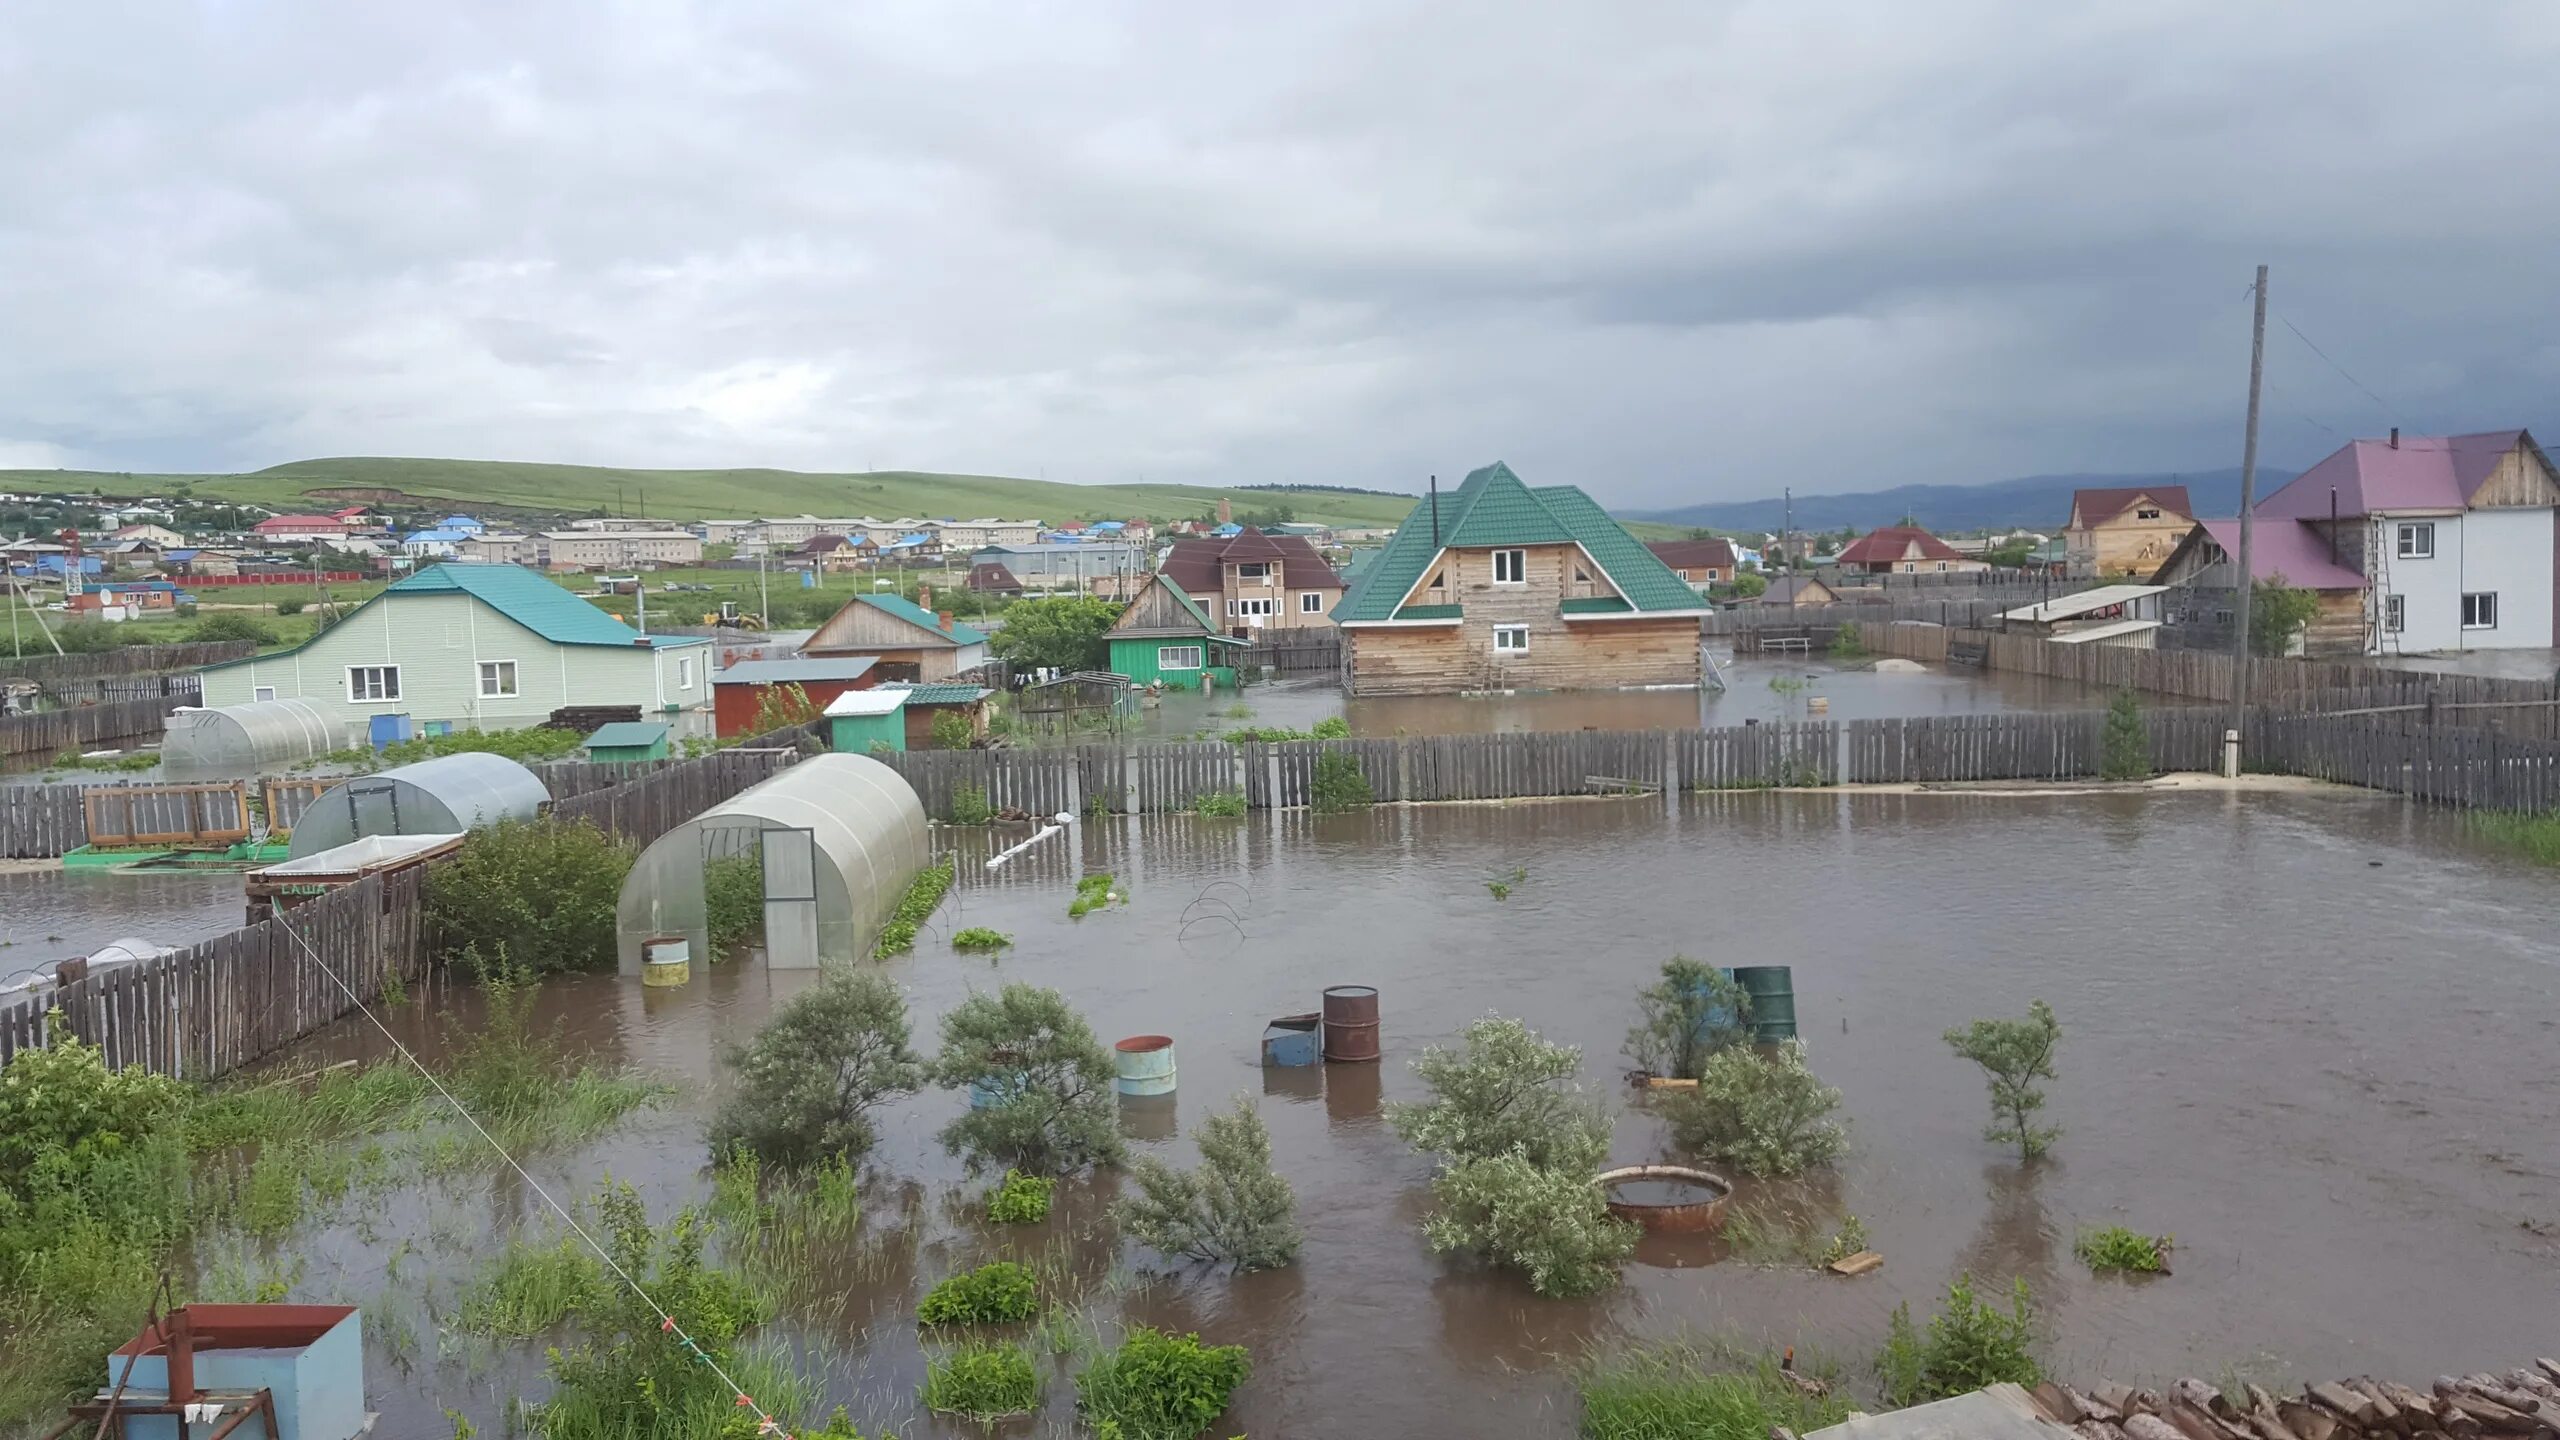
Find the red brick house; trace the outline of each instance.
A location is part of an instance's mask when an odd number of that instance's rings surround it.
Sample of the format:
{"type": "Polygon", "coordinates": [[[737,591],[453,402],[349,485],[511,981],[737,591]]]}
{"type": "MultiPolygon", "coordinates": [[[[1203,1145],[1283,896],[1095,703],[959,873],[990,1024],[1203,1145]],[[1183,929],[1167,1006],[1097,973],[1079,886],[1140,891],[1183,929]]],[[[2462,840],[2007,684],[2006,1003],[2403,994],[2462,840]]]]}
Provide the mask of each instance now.
{"type": "Polygon", "coordinates": [[[1680,578],[1694,586],[1731,583],[1738,570],[1737,558],[1729,541],[1721,538],[1645,542],[1646,548],[1663,561],[1680,578]]]}
{"type": "Polygon", "coordinates": [[[1882,527],[1851,543],[1840,555],[1839,564],[1843,573],[1894,574],[1929,574],[1982,571],[1990,568],[1986,561],[1963,554],[1920,527],[1908,525],[1882,527]]]}

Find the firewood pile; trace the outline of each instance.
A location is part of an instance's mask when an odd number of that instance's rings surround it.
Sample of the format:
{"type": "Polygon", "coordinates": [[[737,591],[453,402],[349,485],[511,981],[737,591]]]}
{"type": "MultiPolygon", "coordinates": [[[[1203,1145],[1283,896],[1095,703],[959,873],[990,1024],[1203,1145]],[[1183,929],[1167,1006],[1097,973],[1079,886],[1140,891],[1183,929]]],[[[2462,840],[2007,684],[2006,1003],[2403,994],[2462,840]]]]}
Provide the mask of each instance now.
{"type": "Polygon", "coordinates": [[[2545,1358],[2499,1375],[2439,1376],[2427,1391],[2361,1377],[2307,1386],[2299,1397],[2278,1399],[2254,1383],[2245,1387],[2246,1403],[2236,1402],[2211,1385],[2192,1378],[2178,1380],[2164,1392],[2105,1384],[2083,1391],[2049,1382],[2034,1387],[2033,1396],[2044,1413],[2088,1440],[2404,1440],[2560,1440],[2560,1361],[2545,1358]]]}

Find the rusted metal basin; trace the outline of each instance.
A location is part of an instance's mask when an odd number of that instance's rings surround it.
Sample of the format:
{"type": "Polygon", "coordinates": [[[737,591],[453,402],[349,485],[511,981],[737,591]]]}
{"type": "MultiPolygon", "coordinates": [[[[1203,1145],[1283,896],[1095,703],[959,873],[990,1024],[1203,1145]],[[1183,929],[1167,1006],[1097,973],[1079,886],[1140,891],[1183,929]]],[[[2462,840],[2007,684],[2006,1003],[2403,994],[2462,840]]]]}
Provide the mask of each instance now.
{"type": "Polygon", "coordinates": [[[1666,1165],[1643,1165],[1610,1170],[1595,1178],[1611,1214],[1658,1233],[1711,1233],[1723,1228],[1732,1186],[1720,1176],[1690,1167],[1666,1165]]]}
{"type": "Polygon", "coordinates": [[[1327,987],[1322,996],[1323,1055],[1327,1061],[1341,1063],[1376,1062],[1380,1057],[1379,993],[1375,987],[1356,985],[1327,987]]]}

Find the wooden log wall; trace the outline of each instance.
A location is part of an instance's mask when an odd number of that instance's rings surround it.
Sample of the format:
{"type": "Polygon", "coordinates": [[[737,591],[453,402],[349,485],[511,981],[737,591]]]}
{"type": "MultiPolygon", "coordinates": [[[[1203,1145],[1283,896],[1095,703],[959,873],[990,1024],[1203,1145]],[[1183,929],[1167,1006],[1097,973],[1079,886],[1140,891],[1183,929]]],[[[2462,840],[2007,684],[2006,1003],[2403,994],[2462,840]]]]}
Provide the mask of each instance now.
{"type": "Polygon", "coordinates": [[[59,1010],[64,1032],[100,1047],[111,1067],[134,1066],[193,1080],[210,1080],[281,1050],[351,1012],[356,1007],[331,971],[368,1004],[379,997],[386,977],[397,975],[404,985],[423,979],[427,961],[422,922],[423,872],[412,870],[361,880],[279,916],[151,960],[116,967],[0,1008],[0,1065],[21,1050],[43,1046],[56,1035],[49,1012],[59,1010]]]}
{"type": "Polygon", "coordinates": [[[119,647],[111,650],[65,655],[42,654],[0,658],[0,677],[20,677],[42,681],[137,675],[165,671],[189,670],[255,655],[257,644],[249,641],[221,641],[119,647]]]}
{"type": "Polygon", "coordinates": [[[0,754],[53,754],[106,741],[157,735],[163,731],[170,702],[157,697],[112,702],[0,717],[0,754]]]}

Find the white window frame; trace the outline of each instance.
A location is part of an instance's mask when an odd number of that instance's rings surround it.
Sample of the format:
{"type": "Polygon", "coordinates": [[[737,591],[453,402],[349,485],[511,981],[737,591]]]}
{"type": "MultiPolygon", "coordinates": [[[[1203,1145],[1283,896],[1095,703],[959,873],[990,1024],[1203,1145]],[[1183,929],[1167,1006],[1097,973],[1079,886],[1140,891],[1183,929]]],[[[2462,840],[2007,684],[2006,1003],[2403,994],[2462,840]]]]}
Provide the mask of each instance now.
{"type": "Polygon", "coordinates": [[[693,689],[694,659],[688,655],[677,657],[677,690],[687,690],[693,689]]]}
{"type": "Polygon", "coordinates": [[[1232,616],[1255,616],[1276,617],[1277,598],[1269,597],[1229,598],[1228,613],[1232,616]]]}
{"type": "Polygon", "coordinates": [[[2497,592],[2465,592],[2461,597],[2462,629],[2466,631],[2477,630],[2493,630],[2497,628],[2497,592]]]}
{"type": "Polygon", "coordinates": [[[1175,645],[1158,647],[1157,667],[1160,672],[1175,671],[1196,671],[1205,668],[1205,645],[1175,645]]]}
{"type": "Polygon", "coordinates": [[[1518,547],[1492,550],[1492,583],[1499,585],[1526,585],[1525,565],[1526,550],[1518,547]],[[1506,569],[1510,572],[1506,578],[1506,569]]]}
{"type": "Polygon", "coordinates": [[[2141,521],[2155,521],[2161,519],[2161,512],[2158,508],[2144,507],[2136,510],[2137,519],[2141,521]]]}
{"type": "Polygon", "coordinates": [[[1949,562],[1939,561],[1934,563],[1937,572],[1946,572],[1949,567],[1949,562]]]}
{"type": "Polygon", "coordinates": [[[270,685],[253,686],[253,701],[260,702],[268,702],[276,700],[278,696],[277,687],[270,685]]]}
{"type": "Polygon", "coordinates": [[[352,665],[346,667],[346,692],[349,703],[396,702],[402,698],[400,666],[396,664],[352,665]],[[358,678],[369,673],[375,682],[360,687],[358,678]]]}
{"type": "Polygon", "coordinates": [[[2405,627],[2406,597],[2402,594],[2392,592],[2384,597],[2383,619],[2385,632],[2392,634],[2404,633],[2405,627]]]}
{"type": "Polygon", "coordinates": [[[1267,579],[1269,574],[1269,562],[1238,562],[1237,569],[1239,579],[1262,580],[1267,579]]]}
{"type": "Polygon", "coordinates": [[[1493,649],[1496,656],[1521,655],[1528,653],[1530,646],[1530,627],[1525,624],[1501,624],[1493,627],[1493,649]],[[1517,643],[1505,643],[1514,639],[1517,643]]]}
{"type": "Polygon", "coordinates": [[[1309,591],[1301,593],[1299,610],[1303,614],[1320,614],[1323,610],[1323,597],[1321,592],[1309,591]]]}
{"type": "Polygon", "coordinates": [[[482,699],[500,699],[519,698],[521,694],[521,668],[515,659],[482,660],[477,664],[478,697],[482,699]],[[505,683],[503,688],[492,688],[493,671],[500,671],[501,667],[505,683]]]}
{"type": "Polygon", "coordinates": [[[2399,559],[2431,559],[2435,557],[2435,523],[2431,521],[2419,522],[2397,522],[2395,537],[2395,556],[2399,559]]]}

